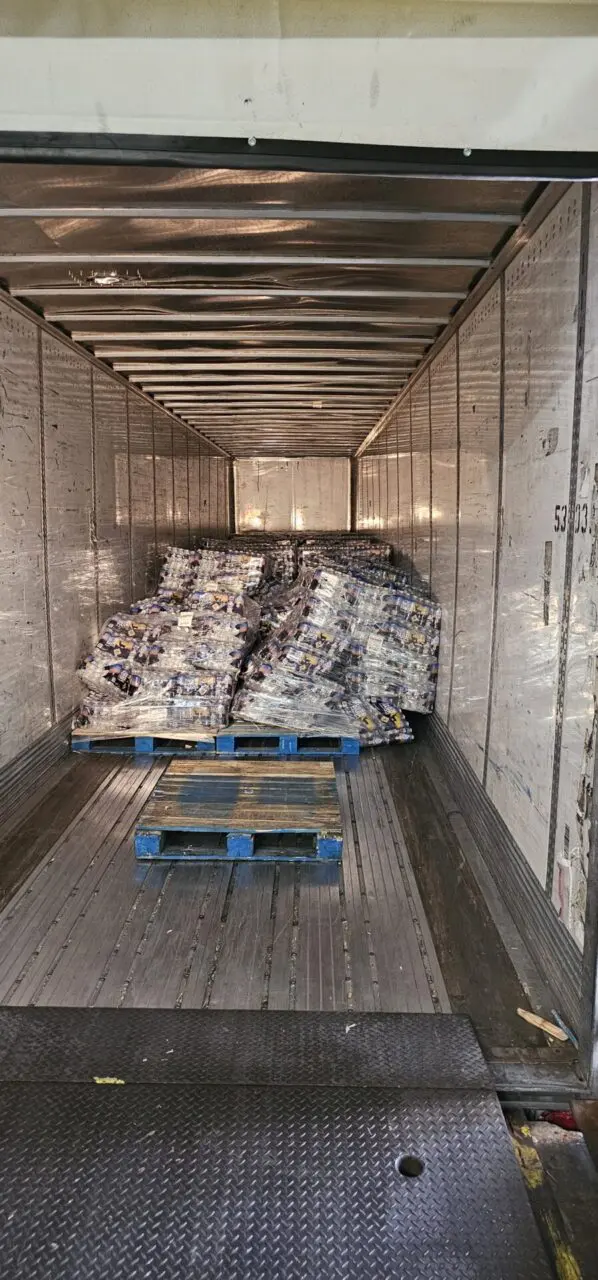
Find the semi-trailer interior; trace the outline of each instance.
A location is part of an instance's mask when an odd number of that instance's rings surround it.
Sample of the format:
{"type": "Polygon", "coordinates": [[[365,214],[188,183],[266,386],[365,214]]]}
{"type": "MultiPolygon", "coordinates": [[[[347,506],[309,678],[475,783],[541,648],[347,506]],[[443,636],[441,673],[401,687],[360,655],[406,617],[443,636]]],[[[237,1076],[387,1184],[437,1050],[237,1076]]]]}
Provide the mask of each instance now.
{"type": "MultiPolygon", "coordinates": [[[[244,1034],[228,1011],[269,1014],[337,1014],[345,1038],[379,1014],[414,1014],[429,1037],[430,1018],[457,1013],[470,1019],[502,1102],[551,1106],[592,1099],[597,1089],[596,975],[598,874],[594,812],[597,580],[598,196],[594,185],[500,171],[442,172],[439,166],[349,159],[324,172],[322,159],[272,167],[249,150],[245,159],[129,161],[123,146],[112,164],[89,154],[0,161],[0,438],[1,448],[0,977],[6,1080],[143,1079],[149,1060],[163,1085],[186,1010],[221,1011],[219,1051],[244,1034]],[[166,547],[235,532],[349,530],[373,531],[411,562],[443,610],[436,711],[415,721],[416,743],[365,752],[357,773],[337,775],[346,838],[342,868],[134,866],[131,827],[166,762],[69,754],[69,726],[79,695],[76,667],[106,618],[150,590],[166,547]],[[563,1020],[574,1038],[558,1044],[517,1015],[520,1007],[563,1020]],[[81,1011],[119,1011],[101,1024],[81,1011]],[[142,1009],[151,1021],[124,1019],[142,1009]]],[[[470,1272],[457,1251],[401,1271],[364,1252],[329,1271],[319,1254],[302,1267],[307,1275],[545,1275],[524,1244],[506,1271],[472,1255],[470,1272]]],[[[17,1239],[6,1275],[125,1275],[119,1252],[83,1262],[58,1241],[62,1269],[52,1270],[52,1224],[42,1246],[17,1239]]],[[[175,1251],[161,1257],[161,1275],[299,1275],[287,1261],[209,1254],[204,1271],[175,1251]]],[[[290,1081],[299,1059],[311,1089],[327,1082],[301,1048],[276,1041],[290,1081]]],[[[176,1105],[193,1110],[194,1089],[187,1072],[176,1105]]],[[[339,1210],[342,1233],[359,1214],[356,1202],[339,1210]]],[[[120,1101],[107,1147],[127,1124],[120,1101]]],[[[132,1162],[123,1195],[141,1196],[132,1162]]],[[[52,1163],[50,1148],[38,1158],[40,1179],[52,1163]]]]}

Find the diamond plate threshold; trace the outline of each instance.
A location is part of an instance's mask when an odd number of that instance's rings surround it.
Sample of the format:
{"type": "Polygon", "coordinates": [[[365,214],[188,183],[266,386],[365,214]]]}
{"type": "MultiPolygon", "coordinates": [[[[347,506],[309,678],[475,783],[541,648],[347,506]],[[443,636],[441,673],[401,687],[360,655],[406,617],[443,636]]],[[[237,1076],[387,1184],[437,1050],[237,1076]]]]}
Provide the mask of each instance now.
{"type": "Polygon", "coordinates": [[[470,1023],[452,1015],[355,1015],[212,1011],[13,1009],[0,1009],[0,1251],[2,1280],[306,1280],[494,1280],[550,1276],[498,1102],[470,1023]]]}

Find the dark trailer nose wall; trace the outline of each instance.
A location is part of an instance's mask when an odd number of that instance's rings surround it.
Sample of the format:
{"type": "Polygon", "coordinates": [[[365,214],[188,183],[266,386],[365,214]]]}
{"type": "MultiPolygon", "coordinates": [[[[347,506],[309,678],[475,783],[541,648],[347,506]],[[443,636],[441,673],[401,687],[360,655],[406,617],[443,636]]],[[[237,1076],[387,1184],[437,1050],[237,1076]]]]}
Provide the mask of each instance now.
{"type": "MultiPolygon", "coordinates": [[[[437,710],[422,734],[422,760],[454,789],[443,809],[459,848],[478,858],[476,880],[494,901],[497,886],[560,1012],[581,1036],[584,1070],[590,1062],[596,924],[592,827],[595,674],[594,317],[598,300],[598,209],[591,185],[537,187],[535,181],[309,173],[297,172],[64,163],[0,165],[1,268],[9,291],[0,301],[4,367],[0,409],[6,474],[0,587],[3,676],[0,797],[6,824],[3,854],[35,788],[66,814],[57,798],[71,712],[79,697],[74,667],[106,617],[150,589],[165,547],[231,531],[253,511],[262,527],[355,527],[387,538],[443,604],[443,623],[437,710]]],[[[407,802],[399,747],[384,763],[399,806],[407,802]]],[[[41,847],[39,832],[30,841],[28,871],[41,847]]]]}

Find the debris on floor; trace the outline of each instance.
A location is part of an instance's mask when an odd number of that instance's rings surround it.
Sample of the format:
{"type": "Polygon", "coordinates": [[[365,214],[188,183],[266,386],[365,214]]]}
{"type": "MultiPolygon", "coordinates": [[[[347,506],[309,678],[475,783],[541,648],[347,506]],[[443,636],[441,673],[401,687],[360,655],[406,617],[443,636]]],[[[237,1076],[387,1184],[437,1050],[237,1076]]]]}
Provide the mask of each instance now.
{"type": "Polygon", "coordinates": [[[561,1042],[566,1042],[569,1038],[568,1033],[559,1026],[536,1014],[522,1008],[517,1008],[517,1015],[530,1024],[545,1032],[550,1038],[555,1039],[561,1042]]]}

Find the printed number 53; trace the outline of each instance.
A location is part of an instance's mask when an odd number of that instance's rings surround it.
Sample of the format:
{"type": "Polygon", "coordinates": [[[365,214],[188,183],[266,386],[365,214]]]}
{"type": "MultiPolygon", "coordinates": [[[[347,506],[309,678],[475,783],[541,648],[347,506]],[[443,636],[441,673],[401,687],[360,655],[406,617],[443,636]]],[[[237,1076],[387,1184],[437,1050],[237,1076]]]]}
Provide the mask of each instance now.
{"type": "MultiPolygon", "coordinates": [[[[589,513],[588,502],[577,503],[575,509],[575,515],[574,532],[585,534],[588,528],[588,515],[589,513]]],[[[554,528],[555,532],[564,532],[566,529],[568,508],[567,504],[558,504],[555,506],[554,519],[554,528]]]]}

